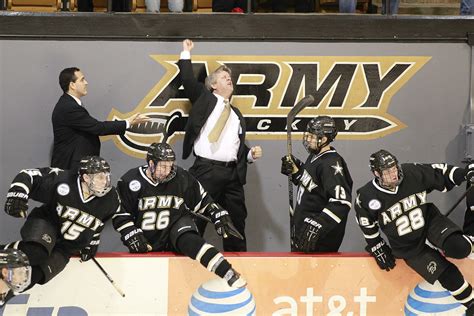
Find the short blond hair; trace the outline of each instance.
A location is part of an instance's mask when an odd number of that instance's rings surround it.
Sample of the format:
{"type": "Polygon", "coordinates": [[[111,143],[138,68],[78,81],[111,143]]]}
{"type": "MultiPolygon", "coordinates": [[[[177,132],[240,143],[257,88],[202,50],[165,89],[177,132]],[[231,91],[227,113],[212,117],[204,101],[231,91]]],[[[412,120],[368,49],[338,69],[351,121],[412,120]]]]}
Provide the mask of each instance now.
{"type": "Polygon", "coordinates": [[[231,69],[225,65],[222,65],[219,67],[213,72],[208,75],[205,80],[205,85],[208,90],[212,92],[214,90],[212,87],[212,85],[216,83],[217,79],[217,75],[221,72],[226,72],[230,75],[232,74],[231,69]]]}

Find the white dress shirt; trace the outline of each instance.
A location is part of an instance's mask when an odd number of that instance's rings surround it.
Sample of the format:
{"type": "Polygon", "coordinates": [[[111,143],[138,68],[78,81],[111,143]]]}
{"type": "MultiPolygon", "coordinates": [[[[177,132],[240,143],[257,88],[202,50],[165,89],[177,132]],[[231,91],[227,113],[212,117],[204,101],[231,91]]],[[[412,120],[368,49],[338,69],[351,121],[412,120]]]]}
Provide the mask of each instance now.
{"type": "MultiPolygon", "coordinates": [[[[226,162],[237,161],[237,155],[240,144],[240,140],[239,136],[242,132],[239,116],[232,110],[219,138],[216,143],[210,143],[208,139],[209,134],[214,127],[224,108],[224,98],[221,96],[214,93],[218,100],[214,109],[206,121],[194,143],[194,153],[198,156],[209,159],[226,162]]],[[[180,59],[185,60],[189,60],[191,57],[190,51],[182,51],[180,55],[180,59]]],[[[250,150],[247,157],[248,162],[253,162],[254,160],[250,150]]]]}
{"type": "Polygon", "coordinates": [[[224,108],[224,97],[214,94],[218,100],[214,109],[211,113],[195,141],[194,146],[194,151],[196,155],[204,158],[221,161],[228,162],[237,160],[237,155],[240,144],[239,133],[241,133],[240,121],[236,113],[232,110],[218,140],[214,143],[209,142],[208,137],[210,132],[212,131],[224,108]]]}

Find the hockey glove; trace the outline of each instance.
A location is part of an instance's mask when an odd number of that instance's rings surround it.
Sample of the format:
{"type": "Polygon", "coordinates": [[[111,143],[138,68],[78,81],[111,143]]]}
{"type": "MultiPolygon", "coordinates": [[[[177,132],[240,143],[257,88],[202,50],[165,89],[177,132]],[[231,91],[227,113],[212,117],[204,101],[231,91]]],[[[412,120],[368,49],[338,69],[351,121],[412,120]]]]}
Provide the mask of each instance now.
{"type": "Polygon", "coordinates": [[[125,231],[121,238],[124,245],[128,248],[130,253],[145,253],[152,250],[152,248],[149,244],[141,229],[135,227],[131,230],[125,231]]]}
{"type": "Polygon", "coordinates": [[[211,217],[211,221],[212,221],[215,227],[217,234],[227,239],[229,235],[231,235],[242,240],[244,240],[243,236],[241,235],[235,227],[228,212],[217,204],[213,202],[210,206],[209,213],[211,217]]]}
{"type": "Polygon", "coordinates": [[[469,184],[470,182],[470,185],[474,185],[474,163],[472,163],[468,165],[467,170],[466,179],[469,184]]]}
{"type": "Polygon", "coordinates": [[[98,249],[98,245],[91,245],[82,249],[80,252],[81,261],[84,262],[89,260],[93,258],[96,254],[98,249]]]}
{"type": "Polygon", "coordinates": [[[27,216],[28,204],[28,195],[22,187],[14,186],[8,191],[5,206],[5,212],[10,215],[16,217],[20,217],[24,218],[27,216]]]}
{"type": "Polygon", "coordinates": [[[281,167],[281,173],[287,176],[289,176],[295,174],[299,171],[299,168],[296,161],[295,157],[292,155],[290,156],[288,155],[281,158],[282,162],[281,167]]]}
{"type": "Polygon", "coordinates": [[[382,240],[372,247],[368,246],[364,249],[368,252],[375,258],[378,265],[380,269],[384,270],[389,271],[395,267],[396,263],[394,256],[393,257],[391,249],[384,240],[382,240]]]}
{"type": "Polygon", "coordinates": [[[306,217],[303,221],[303,227],[297,241],[297,246],[298,250],[307,253],[313,252],[316,250],[317,244],[320,238],[325,235],[328,230],[329,226],[325,219],[320,216],[316,218],[310,217],[306,217]]]}

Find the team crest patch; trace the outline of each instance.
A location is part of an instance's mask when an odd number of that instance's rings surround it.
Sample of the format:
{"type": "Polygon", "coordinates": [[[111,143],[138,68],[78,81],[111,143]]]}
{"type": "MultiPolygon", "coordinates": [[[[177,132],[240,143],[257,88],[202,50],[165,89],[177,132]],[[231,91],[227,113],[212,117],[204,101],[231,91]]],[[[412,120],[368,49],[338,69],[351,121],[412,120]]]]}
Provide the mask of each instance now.
{"type": "Polygon", "coordinates": [[[130,182],[129,187],[131,191],[136,192],[140,190],[141,186],[140,182],[138,180],[134,180],[130,182]]]}
{"type": "Polygon", "coordinates": [[[381,208],[381,204],[379,200],[375,199],[372,199],[369,203],[368,205],[370,209],[375,210],[377,210],[381,208]]]}
{"type": "Polygon", "coordinates": [[[64,184],[60,184],[57,188],[57,192],[62,196],[66,196],[68,193],[69,195],[70,189],[69,185],[62,183],[64,184]]]}
{"type": "Polygon", "coordinates": [[[47,234],[43,234],[41,238],[47,243],[49,244],[53,241],[52,240],[51,236],[47,234]]]}

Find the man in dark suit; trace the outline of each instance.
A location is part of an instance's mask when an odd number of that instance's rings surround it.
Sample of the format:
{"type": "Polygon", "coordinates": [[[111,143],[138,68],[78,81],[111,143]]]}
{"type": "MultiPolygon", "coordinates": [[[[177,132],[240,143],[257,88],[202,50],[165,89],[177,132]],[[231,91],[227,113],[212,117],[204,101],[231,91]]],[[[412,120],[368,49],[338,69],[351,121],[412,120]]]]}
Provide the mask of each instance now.
{"type": "Polygon", "coordinates": [[[80,99],[87,94],[87,82],[82,72],[76,66],[62,70],[59,76],[59,83],[64,93],[60,98],[55,107],[52,114],[52,119],[54,138],[54,143],[51,164],[52,167],[57,167],[63,169],[77,170],[80,159],[84,156],[98,156],[100,153],[100,143],[99,136],[108,135],[116,135],[123,134],[130,125],[139,124],[148,121],[147,117],[138,114],[126,120],[120,121],[99,121],[89,115],[88,111],[84,108],[80,99]]]}
{"type": "MultiPolygon", "coordinates": [[[[230,237],[223,240],[224,251],[246,251],[245,224],[247,213],[243,186],[246,182],[247,163],[251,163],[262,156],[260,145],[250,148],[245,145],[245,137],[246,129],[245,120],[240,111],[228,102],[233,92],[233,86],[230,69],[225,66],[221,66],[207,77],[205,85],[197,80],[194,75],[190,58],[190,52],[194,46],[192,40],[184,40],[179,63],[180,73],[185,93],[192,103],[192,107],[185,130],[183,149],[183,159],[188,158],[192,151],[196,157],[194,164],[189,170],[200,182],[213,199],[228,211],[235,226],[245,240],[230,237]]],[[[205,228],[205,223],[197,223],[202,234],[205,228]]]]}

